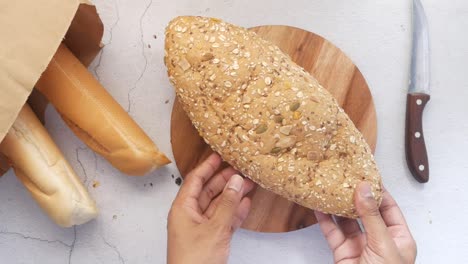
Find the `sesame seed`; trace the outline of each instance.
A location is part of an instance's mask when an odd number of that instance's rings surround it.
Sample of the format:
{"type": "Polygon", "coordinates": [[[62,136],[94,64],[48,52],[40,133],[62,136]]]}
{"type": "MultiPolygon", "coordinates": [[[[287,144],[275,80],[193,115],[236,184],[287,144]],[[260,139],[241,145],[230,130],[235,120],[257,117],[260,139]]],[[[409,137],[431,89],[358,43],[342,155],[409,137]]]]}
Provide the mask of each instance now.
{"type": "Polygon", "coordinates": [[[217,64],[221,61],[220,60],[216,58],[211,61],[215,64],[217,64]]]}
{"type": "Polygon", "coordinates": [[[270,77],[266,77],[264,80],[266,85],[271,85],[272,81],[270,77]]]}
{"type": "Polygon", "coordinates": [[[224,83],[225,87],[229,88],[232,87],[232,83],[229,81],[225,81],[224,83]]]}

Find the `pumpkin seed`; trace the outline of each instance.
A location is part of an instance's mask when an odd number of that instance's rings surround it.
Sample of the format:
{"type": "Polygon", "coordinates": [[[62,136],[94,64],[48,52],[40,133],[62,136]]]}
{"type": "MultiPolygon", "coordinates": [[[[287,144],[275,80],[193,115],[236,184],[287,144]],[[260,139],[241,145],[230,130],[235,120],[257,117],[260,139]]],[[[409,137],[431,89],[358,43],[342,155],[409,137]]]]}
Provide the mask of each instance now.
{"type": "Polygon", "coordinates": [[[279,147],[274,147],[270,152],[270,153],[275,154],[279,153],[282,149],[279,147]]]}
{"type": "Polygon", "coordinates": [[[255,130],[255,131],[257,134],[261,134],[267,131],[268,127],[266,124],[263,123],[259,125],[255,130]]]}
{"type": "Polygon", "coordinates": [[[275,116],[274,119],[275,122],[278,123],[283,123],[281,122],[285,119],[280,115],[279,116],[275,116]]]}
{"type": "Polygon", "coordinates": [[[202,57],[201,59],[203,61],[201,62],[208,61],[214,58],[214,55],[211,53],[205,53],[202,57]]]}
{"type": "Polygon", "coordinates": [[[300,106],[300,102],[296,101],[292,103],[291,103],[289,107],[290,111],[296,111],[300,106]]]}

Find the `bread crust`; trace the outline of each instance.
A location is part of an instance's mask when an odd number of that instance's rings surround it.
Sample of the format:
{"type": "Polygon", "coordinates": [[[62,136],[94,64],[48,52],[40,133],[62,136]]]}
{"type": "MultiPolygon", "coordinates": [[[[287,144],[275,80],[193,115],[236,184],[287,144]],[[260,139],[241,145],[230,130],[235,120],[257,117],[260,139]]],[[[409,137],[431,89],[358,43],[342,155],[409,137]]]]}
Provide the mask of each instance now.
{"type": "Polygon", "coordinates": [[[54,222],[61,226],[66,227],[83,224],[96,217],[98,213],[95,203],[91,198],[82,183],[38,119],[28,105],[26,104],[20,112],[18,117],[0,145],[0,151],[10,162],[18,178],[25,186],[40,206],[50,217],[54,222]]]}
{"type": "Polygon", "coordinates": [[[356,186],[362,181],[368,181],[371,185],[374,196],[380,204],[382,197],[382,185],[380,176],[370,148],[361,134],[331,94],[325,89],[307,72],[295,63],[275,45],[259,37],[253,32],[217,19],[200,17],[178,17],[171,21],[166,30],[166,50],[165,63],[168,69],[169,78],[184,109],[204,140],[230,164],[264,188],[306,207],[331,214],[353,218],[357,217],[353,197],[356,186]]]}
{"type": "Polygon", "coordinates": [[[128,175],[144,175],[171,162],[163,153],[162,153],[148,136],[118,103],[112,97],[105,89],[87,70],[65,45],[61,44],[52,60],[36,85],[36,87],[55,107],[71,130],[85,143],[93,150],[104,157],[115,167],[128,175]]]}

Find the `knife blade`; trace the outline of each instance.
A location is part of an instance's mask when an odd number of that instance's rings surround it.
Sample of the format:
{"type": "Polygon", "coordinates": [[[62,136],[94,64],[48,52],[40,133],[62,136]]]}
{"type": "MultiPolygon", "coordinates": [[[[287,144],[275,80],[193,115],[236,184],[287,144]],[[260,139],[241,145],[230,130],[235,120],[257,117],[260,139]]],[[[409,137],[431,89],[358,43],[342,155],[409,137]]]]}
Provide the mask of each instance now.
{"type": "Polygon", "coordinates": [[[430,90],[430,54],[428,26],[426,15],[420,0],[413,0],[413,37],[409,87],[407,96],[406,117],[405,144],[407,165],[413,176],[416,180],[422,183],[428,182],[429,178],[429,166],[422,124],[423,111],[430,98],[429,92],[430,90]]]}

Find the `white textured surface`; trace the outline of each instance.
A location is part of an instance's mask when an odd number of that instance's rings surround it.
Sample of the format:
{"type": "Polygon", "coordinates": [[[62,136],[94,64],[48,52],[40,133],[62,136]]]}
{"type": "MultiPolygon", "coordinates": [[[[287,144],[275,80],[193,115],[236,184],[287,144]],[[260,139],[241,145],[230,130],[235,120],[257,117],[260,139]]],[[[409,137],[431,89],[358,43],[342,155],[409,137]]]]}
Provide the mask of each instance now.
{"type": "MultiPolygon", "coordinates": [[[[468,232],[465,227],[468,222],[467,192],[468,178],[468,121],[468,81],[466,77],[468,56],[468,2],[464,0],[441,1],[423,0],[429,21],[432,44],[432,98],[425,110],[425,132],[431,167],[431,180],[426,186],[416,183],[407,170],[404,155],[404,123],[411,40],[410,0],[379,1],[311,0],[292,1],[176,0],[168,1],[95,0],[106,29],[103,42],[107,44],[90,69],[166,153],[171,153],[169,132],[170,116],[174,95],[168,81],[163,63],[164,26],[176,15],[200,15],[215,16],[246,27],[264,24],[285,24],[304,28],[322,35],[344,50],[357,64],[368,81],[375,99],[379,123],[379,133],[376,157],[386,186],[400,203],[418,244],[419,253],[417,263],[452,263],[468,259],[468,232]]],[[[101,212],[98,219],[75,229],[61,229],[49,221],[11,172],[0,179],[0,263],[165,263],[166,241],[166,215],[178,188],[171,176],[179,176],[174,164],[143,178],[124,176],[111,167],[107,162],[90,151],[70,132],[52,108],[47,112],[47,128],[75,169],[82,177],[99,206],[101,212]],[[90,187],[94,179],[101,183],[97,188],[90,187]]],[[[313,226],[303,230],[285,234],[263,234],[241,231],[234,236],[230,263],[332,263],[331,255],[317,227],[313,226]]]]}

